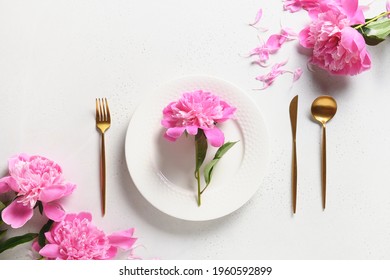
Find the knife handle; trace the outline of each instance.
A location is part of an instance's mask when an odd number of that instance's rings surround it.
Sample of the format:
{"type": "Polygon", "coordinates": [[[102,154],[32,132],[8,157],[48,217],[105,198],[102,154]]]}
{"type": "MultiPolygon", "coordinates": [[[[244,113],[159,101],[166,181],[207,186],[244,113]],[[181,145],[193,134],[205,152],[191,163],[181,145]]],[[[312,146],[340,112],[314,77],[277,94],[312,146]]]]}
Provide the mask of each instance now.
{"type": "Polygon", "coordinates": [[[292,152],[292,199],[293,211],[294,215],[296,213],[297,197],[297,159],[296,146],[296,142],[294,139],[293,143],[292,152]]]}

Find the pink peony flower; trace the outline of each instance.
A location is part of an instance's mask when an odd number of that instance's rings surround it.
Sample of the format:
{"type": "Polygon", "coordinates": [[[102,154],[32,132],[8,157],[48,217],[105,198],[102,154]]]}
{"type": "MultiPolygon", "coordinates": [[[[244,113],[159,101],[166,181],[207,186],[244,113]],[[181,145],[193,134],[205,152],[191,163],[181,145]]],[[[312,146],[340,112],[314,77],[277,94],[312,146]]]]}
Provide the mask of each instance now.
{"type": "Polygon", "coordinates": [[[216,124],[223,122],[233,117],[236,108],[232,107],[227,103],[209,92],[204,92],[201,90],[184,93],[178,101],[172,102],[163,109],[163,118],[161,123],[167,130],[164,136],[167,139],[171,141],[176,141],[185,131],[191,135],[195,135],[198,133],[198,129],[202,129],[206,137],[212,146],[219,147],[224,143],[224,134],[220,129],[216,127],[216,124]]]}
{"type": "Polygon", "coordinates": [[[366,48],[364,39],[360,33],[350,26],[357,23],[361,22],[361,16],[357,5],[357,1],[346,1],[340,0],[340,6],[335,5],[330,1],[326,1],[316,9],[312,10],[311,16],[313,20],[311,24],[300,32],[299,37],[301,46],[314,50],[309,62],[337,75],[355,75],[370,68],[371,64],[371,60],[366,48]]]}
{"type": "Polygon", "coordinates": [[[56,201],[72,193],[75,188],[74,184],[64,182],[62,175],[62,171],[60,166],[54,162],[46,158],[39,156],[30,156],[25,154],[21,154],[13,157],[9,161],[9,175],[0,179],[0,193],[4,193],[10,191],[16,192],[16,197],[11,204],[6,207],[2,212],[2,220],[14,228],[18,228],[24,225],[33,215],[33,209],[39,200],[42,204],[44,214],[50,219],[57,221],[64,217],[64,212],[60,204],[56,201]]]}
{"type": "Polygon", "coordinates": [[[118,254],[118,248],[126,250],[131,250],[137,239],[133,237],[134,229],[116,232],[108,236],[102,231],[97,228],[91,223],[92,217],[90,213],[82,212],[78,214],[67,214],[63,220],[54,223],[50,230],[45,235],[47,243],[41,250],[35,241],[33,248],[38,251],[40,255],[50,260],[54,259],[59,260],[101,260],[112,259],[118,254]]]}

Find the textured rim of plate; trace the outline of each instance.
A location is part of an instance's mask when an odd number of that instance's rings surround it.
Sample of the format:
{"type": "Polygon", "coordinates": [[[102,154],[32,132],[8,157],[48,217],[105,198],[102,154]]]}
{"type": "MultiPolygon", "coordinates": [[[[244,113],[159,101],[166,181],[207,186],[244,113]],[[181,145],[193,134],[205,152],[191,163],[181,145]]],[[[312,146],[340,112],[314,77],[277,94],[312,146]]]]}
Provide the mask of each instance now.
{"type": "Polygon", "coordinates": [[[125,153],[127,165],[134,184],[147,201],[162,212],[177,218],[190,221],[203,221],[216,219],[228,215],[243,206],[256,192],[260,186],[266,173],[269,149],[268,136],[267,130],[259,109],[254,102],[245,92],[229,82],[218,78],[207,76],[187,76],[166,83],[159,87],[138,106],[131,119],[127,130],[125,144],[125,153]],[[194,199],[177,192],[168,179],[156,169],[147,153],[149,141],[148,136],[152,136],[161,129],[160,123],[162,115],[162,109],[170,102],[178,99],[182,92],[197,89],[208,90],[218,95],[232,105],[238,108],[236,115],[236,120],[242,132],[244,152],[241,164],[229,186],[222,192],[215,193],[211,192],[209,202],[214,199],[215,203],[203,204],[198,208],[194,199]],[[144,139],[141,147],[137,144],[138,138],[144,139]],[[147,178],[150,182],[143,182],[147,178]],[[151,193],[148,189],[153,189],[153,193],[151,193]],[[156,95],[163,92],[167,94],[156,95]],[[145,117],[145,111],[149,112],[145,117]]]}

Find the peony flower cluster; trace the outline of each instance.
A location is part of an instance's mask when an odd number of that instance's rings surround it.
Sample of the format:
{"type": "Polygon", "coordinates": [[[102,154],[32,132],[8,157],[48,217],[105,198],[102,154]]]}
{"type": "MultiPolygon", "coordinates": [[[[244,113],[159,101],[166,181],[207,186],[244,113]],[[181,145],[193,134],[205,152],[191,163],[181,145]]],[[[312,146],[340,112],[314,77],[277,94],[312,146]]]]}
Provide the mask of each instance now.
{"type": "Polygon", "coordinates": [[[365,20],[362,9],[358,7],[358,0],[352,0],[347,1],[337,0],[324,0],[322,1],[286,1],[285,8],[291,11],[296,11],[300,7],[307,10],[312,21],[309,25],[300,32],[299,36],[300,44],[304,47],[312,50],[312,55],[309,61],[310,63],[337,75],[355,75],[371,68],[371,60],[366,48],[366,44],[362,35],[352,26],[358,24],[364,24],[365,20]]]}
{"type": "Polygon", "coordinates": [[[203,130],[204,134],[212,146],[219,147],[224,143],[224,134],[216,125],[217,123],[221,123],[233,117],[233,113],[237,110],[221,99],[217,96],[210,93],[199,90],[197,91],[184,93],[178,101],[171,102],[163,110],[163,118],[161,123],[167,130],[165,134],[165,138],[171,141],[176,141],[185,131],[191,135],[196,135],[199,129],[203,130]]]}
{"type": "Polygon", "coordinates": [[[116,232],[110,235],[107,235],[92,224],[92,215],[86,212],[82,212],[78,214],[67,214],[62,221],[54,223],[49,231],[45,233],[46,243],[41,249],[37,242],[34,242],[33,247],[42,256],[47,259],[66,260],[103,260],[112,259],[117,255],[118,249],[131,250],[137,239],[133,237],[134,229],[116,232]]]}
{"type": "MultiPolygon", "coordinates": [[[[47,223],[42,227],[39,233],[30,233],[20,236],[15,236],[10,239],[0,242],[0,252],[6,250],[23,243],[35,240],[32,246],[44,259],[79,260],[99,260],[112,259],[116,257],[119,249],[130,251],[131,257],[134,244],[137,239],[133,237],[134,229],[130,229],[107,235],[92,224],[92,217],[90,213],[82,212],[78,214],[67,214],[59,202],[61,198],[68,196],[73,192],[76,186],[63,180],[61,167],[50,159],[36,155],[20,154],[9,159],[9,175],[0,179],[0,194],[13,192],[15,195],[10,203],[0,203],[0,224],[4,223],[14,228],[19,228],[32,218],[36,206],[48,219],[47,223]]],[[[7,229],[0,232],[4,234],[7,229]]]]}
{"type": "Polygon", "coordinates": [[[71,194],[74,190],[76,186],[74,184],[65,182],[62,176],[62,170],[60,166],[51,160],[41,156],[30,156],[26,154],[21,154],[13,157],[9,161],[9,175],[0,179],[0,193],[12,191],[16,192],[16,197],[2,212],[2,220],[7,224],[14,228],[19,228],[32,218],[34,208],[38,202],[42,204],[44,214],[51,220],[58,221],[62,219],[65,213],[58,200],[71,194]]]}

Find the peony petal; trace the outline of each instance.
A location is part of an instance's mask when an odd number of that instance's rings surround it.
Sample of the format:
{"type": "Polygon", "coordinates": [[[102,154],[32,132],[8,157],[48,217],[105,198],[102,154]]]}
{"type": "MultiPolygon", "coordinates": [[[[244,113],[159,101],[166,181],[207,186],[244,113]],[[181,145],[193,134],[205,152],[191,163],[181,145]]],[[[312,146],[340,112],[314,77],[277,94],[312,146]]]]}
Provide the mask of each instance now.
{"type": "Polygon", "coordinates": [[[45,232],[44,234],[48,243],[56,243],[56,241],[54,240],[52,232],[55,232],[57,227],[58,227],[58,225],[60,224],[56,223],[51,227],[50,231],[45,232]]]}
{"type": "Polygon", "coordinates": [[[117,254],[118,249],[116,247],[112,246],[107,250],[106,254],[107,252],[107,257],[105,259],[111,260],[111,259],[115,258],[115,257],[117,254]]]}
{"type": "Polygon", "coordinates": [[[60,204],[53,202],[49,202],[51,203],[44,203],[43,206],[43,211],[46,216],[50,219],[57,222],[63,219],[65,215],[65,211],[64,210],[60,204]]]}
{"type": "Polygon", "coordinates": [[[272,34],[268,39],[265,45],[267,49],[268,49],[270,53],[274,53],[278,51],[286,40],[287,39],[283,36],[279,34],[272,34]]]}
{"type": "Polygon", "coordinates": [[[5,193],[11,190],[9,182],[10,180],[14,180],[13,179],[11,176],[7,176],[0,179],[0,194],[3,193],[5,193]]]}
{"type": "Polygon", "coordinates": [[[263,10],[260,8],[257,13],[255,18],[254,22],[249,24],[249,25],[253,26],[257,24],[260,20],[261,19],[263,14],[263,10]]]}
{"type": "Polygon", "coordinates": [[[76,185],[71,183],[65,183],[65,191],[63,195],[63,196],[67,196],[71,194],[72,194],[76,187],[76,185]]]}
{"type": "Polygon", "coordinates": [[[60,247],[56,244],[46,244],[39,252],[39,254],[46,258],[50,259],[54,259],[62,257],[61,256],[59,248],[60,247]]]}
{"type": "Polygon", "coordinates": [[[310,36],[310,27],[307,27],[300,31],[299,36],[299,41],[302,46],[306,48],[313,48],[314,46],[314,44],[309,40],[310,36]]]}
{"type": "Polygon", "coordinates": [[[164,137],[164,138],[172,142],[174,142],[178,139],[168,136],[165,132],[164,137]]]}
{"type": "Polygon", "coordinates": [[[133,238],[134,229],[133,228],[128,230],[116,232],[111,234],[112,235],[107,236],[109,240],[111,245],[123,249],[127,250],[131,248],[134,244],[136,242],[137,238],[133,238]]]}
{"type": "Polygon", "coordinates": [[[356,12],[358,8],[358,1],[356,0],[341,0],[341,6],[343,9],[346,15],[351,18],[352,17],[353,17],[356,12]]]}
{"type": "Polygon", "coordinates": [[[43,202],[49,202],[57,200],[63,197],[67,190],[64,185],[52,185],[54,186],[49,186],[42,189],[40,194],[39,196],[39,200],[43,202]]]}
{"type": "Polygon", "coordinates": [[[303,72],[301,68],[297,68],[293,73],[293,82],[298,81],[301,76],[303,72]]]}
{"type": "Polygon", "coordinates": [[[287,41],[295,40],[298,36],[298,34],[291,28],[286,27],[282,29],[281,34],[281,35],[285,37],[287,41]]]}
{"type": "Polygon", "coordinates": [[[179,138],[183,133],[185,129],[185,127],[175,127],[167,129],[166,134],[168,136],[175,139],[179,138]]]}
{"type": "Polygon", "coordinates": [[[219,147],[223,145],[224,141],[224,135],[222,131],[219,128],[215,127],[211,129],[205,129],[204,132],[206,137],[212,146],[217,147],[219,147]]]}
{"type": "Polygon", "coordinates": [[[0,193],[3,193],[12,190],[16,192],[20,192],[18,191],[20,190],[17,182],[12,176],[7,176],[0,179],[0,193]]]}
{"type": "Polygon", "coordinates": [[[90,223],[92,220],[92,214],[88,212],[81,212],[77,214],[76,218],[82,220],[87,219],[90,223]]]}
{"type": "Polygon", "coordinates": [[[37,252],[40,252],[38,251],[42,248],[39,246],[38,240],[37,239],[33,241],[32,245],[32,249],[37,252]]]}
{"type": "Polygon", "coordinates": [[[190,135],[196,135],[198,132],[198,127],[196,126],[188,126],[187,125],[186,130],[190,135]]]}
{"type": "Polygon", "coordinates": [[[16,199],[2,211],[2,220],[13,228],[18,228],[22,227],[25,223],[31,219],[33,215],[33,209],[18,202],[18,199],[16,199]]]}

